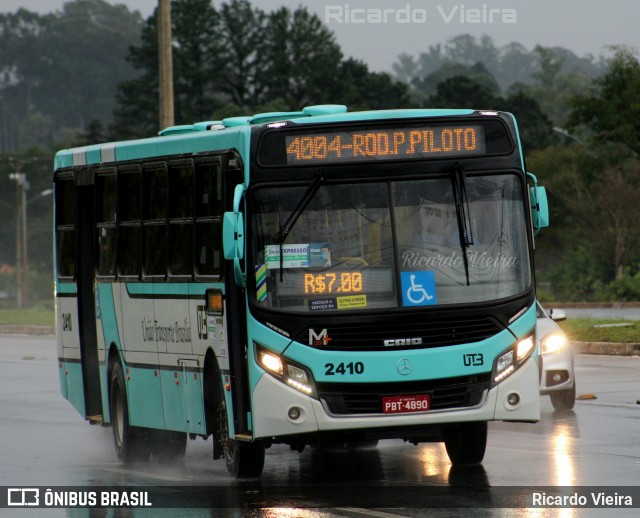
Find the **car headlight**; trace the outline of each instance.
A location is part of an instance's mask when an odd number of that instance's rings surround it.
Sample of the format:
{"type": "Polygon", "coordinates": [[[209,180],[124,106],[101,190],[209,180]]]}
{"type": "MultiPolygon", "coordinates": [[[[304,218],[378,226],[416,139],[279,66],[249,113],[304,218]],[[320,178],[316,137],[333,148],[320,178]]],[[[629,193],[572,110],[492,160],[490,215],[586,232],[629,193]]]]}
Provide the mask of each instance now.
{"type": "Polygon", "coordinates": [[[316,398],[316,392],[315,387],[311,373],[306,368],[287,359],[282,357],[275,353],[254,342],[257,363],[268,373],[283,383],[304,394],[316,398]]]}
{"type": "Polygon", "coordinates": [[[568,345],[568,341],[566,335],[560,331],[553,331],[544,337],[541,342],[541,354],[545,355],[549,354],[553,354],[558,352],[568,345]]]}
{"type": "Polygon", "coordinates": [[[518,369],[533,352],[535,343],[532,335],[519,341],[513,346],[499,355],[494,364],[492,375],[492,385],[498,384],[518,369]]]}

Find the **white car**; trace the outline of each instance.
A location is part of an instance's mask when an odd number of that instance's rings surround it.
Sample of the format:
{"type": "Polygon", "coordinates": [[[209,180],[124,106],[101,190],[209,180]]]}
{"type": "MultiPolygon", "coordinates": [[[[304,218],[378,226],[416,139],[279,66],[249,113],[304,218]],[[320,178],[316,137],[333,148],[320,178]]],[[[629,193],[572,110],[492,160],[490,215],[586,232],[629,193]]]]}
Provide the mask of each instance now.
{"type": "Polygon", "coordinates": [[[569,342],[565,334],[556,322],[566,319],[566,313],[561,310],[552,310],[548,312],[538,303],[537,308],[537,319],[536,332],[538,345],[542,361],[542,371],[540,383],[540,395],[549,395],[555,410],[562,411],[570,410],[574,407],[576,398],[576,390],[573,353],[569,342]]]}

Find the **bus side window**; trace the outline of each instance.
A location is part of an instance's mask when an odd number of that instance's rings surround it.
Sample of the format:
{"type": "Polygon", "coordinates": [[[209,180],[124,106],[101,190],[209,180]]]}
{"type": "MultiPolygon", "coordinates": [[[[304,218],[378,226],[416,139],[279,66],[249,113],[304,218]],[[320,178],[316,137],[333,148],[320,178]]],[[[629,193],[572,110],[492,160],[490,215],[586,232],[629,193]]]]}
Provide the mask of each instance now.
{"type": "Polygon", "coordinates": [[[142,172],[143,192],[143,227],[144,237],[140,236],[144,242],[144,258],[143,267],[145,277],[165,277],[167,266],[167,183],[166,165],[163,161],[145,165],[142,172]]]}
{"type": "Polygon", "coordinates": [[[196,274],[200,276],[219,276],[221,272],[221,222],[223,209],[222,204],[222,192],[221,161],[217,156],[196,161],[195,168],[195,227],[194,242],[196,274]]]}
{"type": "Polygon", "coordinates": [[[70,176],[66,178],[57,178],[55,184],[55,211],[57,266],[57,273],[60,280],[73,280],[75,275],[76,243],[75,221],[76,217],[75,188],[73,177],[70,176]]]}
{"type": "Polygon", "coordinates": [[[116,269],[116,245],[117,239],[116,216],[116,171],[111,168],[98,171],[96,178],[96,202],[95,206],[96,214],[96,236],[97,254],[96,275],[100,277],[115,277],[116,269]]]}
{"type": "Polygon", "coordinates": [[[191,277],[193,273],[193,194],[194,190],[193,165],[192,160],[170,162],[168,167],[169,199],[169,272],[171,276],[191,277]]]}
{"type": "Polygon", "coordinates": [[[169,227],[170,257],[170,273],[174,276],[191,276],[193,269],[193,260],[192,256],[193,250],[193,226],[191,222],[187,223],[181,223],[171,222],[169,227]]]}
{"type": "Polygon", "coordinates": [[[139,165],[134,167],[118,169],[118,218],[120,223],[119,228],[119,274],[128,277],[139,278],[142,268],[142,189],[142,179],[139,165]]]}

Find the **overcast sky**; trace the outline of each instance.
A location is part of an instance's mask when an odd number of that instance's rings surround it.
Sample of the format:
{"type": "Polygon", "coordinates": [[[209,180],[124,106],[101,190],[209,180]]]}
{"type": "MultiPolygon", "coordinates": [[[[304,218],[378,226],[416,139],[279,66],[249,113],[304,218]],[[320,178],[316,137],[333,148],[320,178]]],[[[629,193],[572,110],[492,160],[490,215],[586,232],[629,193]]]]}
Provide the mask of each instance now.
{"type": "MultiPolygon", "coordinates": [[[[446,42],[450,38],[459,34],[490,35],[498,46],[516,41],[531,49],[537,44],[569,48],[579,55],[588,54],[607,54],[605,46],[621,44],[640,49],[640,0],[341,0],[253,0],[254,4],[269,12],[283,4],[294,9],[300,5],[306,6],[320,17],[336,35],[345,55],[363,59],[373,70],[389,70],[400,53],[415,55],[433,45],[446,42]]],[[[41,13],[59,10],[67,0],[0,0],[0,12],[13,12],[21,7],[41,13]]],[[[158,0],[107,0],[111,3],[124,4],[146,17],[152,12],[158,0]]],[[[222,4],[222,0],[214,0],[216,5],[222,4]]]]}

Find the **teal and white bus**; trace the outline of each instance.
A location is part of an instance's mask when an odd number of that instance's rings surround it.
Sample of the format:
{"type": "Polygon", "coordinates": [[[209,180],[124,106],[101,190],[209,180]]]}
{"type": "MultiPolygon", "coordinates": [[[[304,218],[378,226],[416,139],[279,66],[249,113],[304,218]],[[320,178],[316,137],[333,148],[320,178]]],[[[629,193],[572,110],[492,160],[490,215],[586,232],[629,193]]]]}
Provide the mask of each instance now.
{"type": "Polygon", "coordinates": [[[281,442],[301,451],[308,445],[369,443],[386,438],[401,438],[412,443],[444,441],[452,464],[471,464],[483,461],[489,420],[536,422],[539,418],[539,356],[535,346],[534,235],[549,223],[545,189],[526,171],[515,119],[509,113],[466,110],[403,110],[350,112],[342,105],[320,105],[297,112],[260,114],[169,128],[153,138],[61,150],[55,157],[55,276],[59,373],[62,393],[88,422],[112,426],[116,452],[123,461],[182,457],[188,438],[213,436],[213,458],[224,458],[233,476],[258,476],[263,470],[266,448],[281,442]]]}

